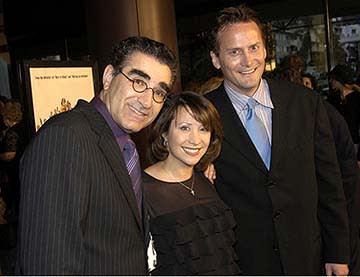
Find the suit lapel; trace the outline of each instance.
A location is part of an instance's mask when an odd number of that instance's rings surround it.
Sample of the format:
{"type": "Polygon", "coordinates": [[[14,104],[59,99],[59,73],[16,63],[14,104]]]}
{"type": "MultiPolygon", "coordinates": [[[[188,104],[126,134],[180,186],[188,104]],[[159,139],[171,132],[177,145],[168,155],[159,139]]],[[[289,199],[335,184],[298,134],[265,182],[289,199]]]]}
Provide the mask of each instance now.
{"type": "Polygon", "coordinates": [[[282,97],[283,93],[281,93],[281,89],[277,81],[267,80],[269,87],[271,99],[275,109],[272,110],[272,142],[271,161],[271,165],[270,169],[277,168],[277,164],[280,160],[281,155],[281,145],[283,145],[281,139],[283,137],[282,133],[286,128],[286,122],[287,122],[285,109],[287,105],[284,101],[284,97],[282,97]]]}
{"type": "Polygon", "coordinates": [[[214,93],[211,99],[215,105],[220,114],[224,131],[224,140],[225,140],[238,151],[251,163],[265,174],[267,174],[267,169],[264,164],[262,160],[250,138],[246,130],[238,116],[222,84],[219,89],[214,93]]]}
{"type": "Polygon", "coordinates": [[[119,146],[116,141],[113,137],[112,132],[110,136],[104,135],[101,136],[99,142],[99,147],[102,151],[119,183],[120,187],[125,195],[128,201],[129,206],[130,206],[140,228],[142,229],[142,224],[140,218],[139,211],[136,200],[134,192],[132,187],[132,183],[126,167],[125,163],[121,154],[113,150],[119,148],[119,146]]]}
{"type": "Polygon", "coordinates": [[[85,116],[87,117],[92,128],[99,138],[98,145],[104,156],[111,168],[118,181],[118,183],[126,198],[141,231],[143,228],[140,217],[135,196],[133,190],[131,180],[117,142],[110,128],[106,123],[103,117],[92,106],[85,102],[80,104],[85,116]]]}

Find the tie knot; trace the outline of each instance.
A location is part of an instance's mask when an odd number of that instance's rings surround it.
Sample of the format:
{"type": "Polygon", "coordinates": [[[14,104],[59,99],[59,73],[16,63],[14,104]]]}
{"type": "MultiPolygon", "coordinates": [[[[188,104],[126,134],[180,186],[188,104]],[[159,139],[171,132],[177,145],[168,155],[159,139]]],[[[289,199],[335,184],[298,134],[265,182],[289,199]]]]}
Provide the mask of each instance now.
{"type": "Polygon", "coordinates": [[[247,111],[247,115],[246,119],[248,120],[252,119],[255,111],[254,112],[254,108],[257,104],[256,100],[252,98],[249,98],[247,103],[246,105],[248,110],[247,111]]]}
{"type": "Polygon", "coordinates": [[[127,138],[126,142],[124,146],[123,151],[132,153],[133,151],[136,147],[135,148],[135,143],[130,139],[132,138],[127,138]]]}
{"type": "Polygon", "coordinates": [[[255,99],[251,98],[249,98],[247,103],[248,109],[255,109],[253,108],[257,105],[257,101],[255,99]]]}

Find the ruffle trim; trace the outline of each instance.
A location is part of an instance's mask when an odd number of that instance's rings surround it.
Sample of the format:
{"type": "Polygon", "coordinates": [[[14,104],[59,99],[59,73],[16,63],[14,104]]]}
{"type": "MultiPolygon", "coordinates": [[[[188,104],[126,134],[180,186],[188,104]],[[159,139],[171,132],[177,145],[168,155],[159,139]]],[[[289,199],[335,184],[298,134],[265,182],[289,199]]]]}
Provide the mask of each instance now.
{"type": "Polygon", "coordinates": [[[217,201],[194,206],[176,212],[176,216],[164,215],[151,220],[151,232],[154,238],[157,257],[157,262],[156,269],[151,273],[154,275],[188,275],[229,275],[236,275],[240,273],[236,263],[237,258],[233,248],[235,241],[233,229],[236,224],[230,209],[221,202],[217,201]]]}
{"type": "Polygon", "coordinates": [[[198,266],[194,263],[178,265],[178,264],[175,265],[157,266],[156,269],[150,272],[150,275],[157,276],[165,276],[163,275],[172,276],[180,275],[184,276],[189,275],[193,276],[197,275],[220,276],[234,276],[241,275],[239,268],[235,262],[228,264],[220,266],[216,266],[215,267],[216,263],[211,263],[202,261],[198,261],[198,266]],[[215,266],[206,266],[210,264],[215,266]]]}

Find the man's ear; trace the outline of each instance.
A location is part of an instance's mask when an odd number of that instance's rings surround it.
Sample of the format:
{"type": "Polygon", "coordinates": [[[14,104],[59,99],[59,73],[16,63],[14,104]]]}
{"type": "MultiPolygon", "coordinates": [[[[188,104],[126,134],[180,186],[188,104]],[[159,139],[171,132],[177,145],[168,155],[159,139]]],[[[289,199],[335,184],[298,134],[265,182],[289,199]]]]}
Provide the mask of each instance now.
{"type": "Polygon", "coordinates": [[[266,47],[264,47],[264,59],[266,59],[267,55],[266,47]]]}
{"type": "Polygon", "coordinates": [[[220,69],[221,67],[220,62],[218,56],[214,53],[216,52],[210,51],[211,60],[213,65],[216,69],[220,69]]]}
{"type": "Polygon", "coordinates": [[[103,76],[103,89],[106,90],[108,89],[112,80],[114,76],[113,73],[114,73],[114,69],[112,65],[107,65],[104,71],[103,76]]]}

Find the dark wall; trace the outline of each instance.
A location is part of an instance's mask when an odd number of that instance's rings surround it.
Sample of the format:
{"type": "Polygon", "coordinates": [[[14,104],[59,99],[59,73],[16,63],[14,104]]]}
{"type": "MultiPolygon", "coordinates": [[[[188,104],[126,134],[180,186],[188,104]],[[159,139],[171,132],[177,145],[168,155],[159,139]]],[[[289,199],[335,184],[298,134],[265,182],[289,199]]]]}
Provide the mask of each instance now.
{"type": "Polygon", "coordinates": [[[101,73],[107,61],[107,56],[111,47],[120,40],[130,36],[134,36],[139,35],[138,19],[137,12],[137,0],[85,0],[85,10],[89,49],[92,55],[96,56],[99,63],[99,70],[101,73]]]}
{"type": "Polygon", "coordinates": [[[3,9],[5,30],[12,60],[38,58],[50,55],[61,55],[62,59],[71,58],[76,58],[80,56],[84,56],[88,54],[88,50],[86,36],[86,25],[83,1],[79,0],[46,1],[44,0],[26,1],[18,0],[3,0],[3,9]]]}

